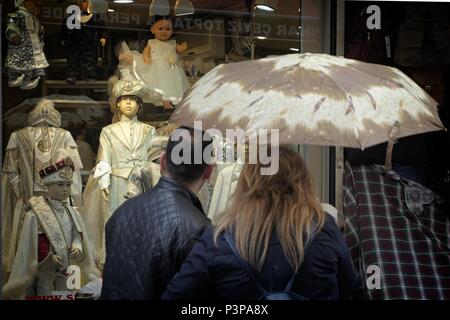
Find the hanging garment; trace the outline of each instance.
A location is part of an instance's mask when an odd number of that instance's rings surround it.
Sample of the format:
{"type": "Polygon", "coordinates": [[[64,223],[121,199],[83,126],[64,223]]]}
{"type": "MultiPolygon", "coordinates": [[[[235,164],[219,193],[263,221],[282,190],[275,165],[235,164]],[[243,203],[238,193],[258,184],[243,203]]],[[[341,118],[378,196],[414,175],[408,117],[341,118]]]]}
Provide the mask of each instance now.
{"type": "Polygon", "coordinates": [[[450,299],[450,219],[440,208],[441,199],[430,190],[415,182],[402,178],[392,170],[385,173],[384,167],[376,165],[366,166],[350,166],[348,161],[345,166],[344,183],[344,213],[346,220],[346,240],[356,269],[360,275],[361,297],[368,299],[450,299]]]}
{"type": "Polygon", "coordinates": [[[43,50],[44,44],[43,38],[44,36],[44,29],[35,16],[26,8],[21,6],[16,12],[9,14],[8,23],[6,29],[6,36],[9,41],[18,36],[20,40],[17,44],[10,42],[7,49],[5,64],[5,69],[8,80],[13,81],[22,75],[26,75],[24,81],[30,80],[36,77],[44,75],[44,69],[49,66],[43,50]]]}
{"type": "Polygon", "coordinates": [[[68,18],[65,19],[61,27],[61,41],[66,47],[66,52],[68,67],[67,77],[76,77],[80,76],[82,67],[85,69],[85,76],[88,78],[95,79],[98,61],[99,42],[101,38],[107,39],[107,35],[104,23],[100,15],[94,14],[89,14],[86,12],[82,12],[80,18],[80,28],[68,29],[68,18]]]}

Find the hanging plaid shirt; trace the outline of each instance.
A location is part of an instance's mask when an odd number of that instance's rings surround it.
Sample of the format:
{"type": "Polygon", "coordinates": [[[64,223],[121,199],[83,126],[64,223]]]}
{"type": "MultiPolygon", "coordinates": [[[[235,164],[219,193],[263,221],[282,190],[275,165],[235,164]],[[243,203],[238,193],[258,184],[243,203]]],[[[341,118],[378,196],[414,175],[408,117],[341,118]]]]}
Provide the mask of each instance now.
{"type": "Polygon", "coordinates": [[[382,166],[351,166],[346,162],[344,182],[344,213],[346,221],[346,239],[356,269],[360,273],[362,297],[367,299],[450,299],[450,219],[439,207],[440,197],[428,189],[410,180],[403,179],[393,171],[385,172],[382,166]],[[378,280],[377,271],[380,271],[378,280]]]}

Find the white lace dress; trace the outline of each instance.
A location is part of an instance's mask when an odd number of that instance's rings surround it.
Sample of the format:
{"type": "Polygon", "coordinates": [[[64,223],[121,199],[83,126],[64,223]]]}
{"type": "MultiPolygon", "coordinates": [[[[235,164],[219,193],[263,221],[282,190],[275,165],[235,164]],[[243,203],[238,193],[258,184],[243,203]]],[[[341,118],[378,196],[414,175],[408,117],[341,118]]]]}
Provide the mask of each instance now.
{"type": "Polygon", "coordinates": [[[133,64],[133,71],[135,76],[144,83],[150,96],[144,99],[157,105],[162,105],[163,100],[171,101],[175,105],[180,102],[185,91],[189,89],[190,85],[183,68],[179,61],[176,49],[176,40],[162,41],[153,39],[148,41],[151,48],[151,64],[146,64],[140,59],[134,59],[133,64]]]}

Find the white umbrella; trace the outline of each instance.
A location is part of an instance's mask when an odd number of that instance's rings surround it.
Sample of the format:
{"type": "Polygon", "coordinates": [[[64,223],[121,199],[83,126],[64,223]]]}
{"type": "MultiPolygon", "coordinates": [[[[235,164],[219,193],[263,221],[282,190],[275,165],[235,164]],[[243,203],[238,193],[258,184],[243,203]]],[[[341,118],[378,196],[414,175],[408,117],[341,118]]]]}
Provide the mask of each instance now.
{"type": "Polygon", "coordinates": [[[203,129],[214,128],[222,130],[240,128],[247,130],[270,129],[280,129],[280,143],[293,144],[306,144],[366,148],[392,139],[432,131],[444,129],[437,113],[437,102],[415,83],[398,69],[324,54],[293,54],[218,66],[203,77],[186,93],[184,98],[172,115],[170,121],[182,125],[193,126],[194,121],[201,120],[203,129]]]}

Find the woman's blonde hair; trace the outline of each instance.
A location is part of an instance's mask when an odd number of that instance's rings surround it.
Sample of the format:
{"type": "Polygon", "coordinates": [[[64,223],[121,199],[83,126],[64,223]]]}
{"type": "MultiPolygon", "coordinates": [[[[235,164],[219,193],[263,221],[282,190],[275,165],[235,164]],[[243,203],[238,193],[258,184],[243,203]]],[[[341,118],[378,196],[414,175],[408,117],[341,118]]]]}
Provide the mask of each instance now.
{"type": "Polygon", "coordinates": [[[251,264],[253,268],[259,271],[262,269],[267,253],[271,234],[275,231],[288,261],[292,268],[297,272],[304,259],[305,246],[310,239],[312,233],[320,230],[324,224],[325,216],[320,203],[314,193],[312,180],[300,155],[289,147],[281,146],[279,152],[279,171],[274,175],[261,175],[259,170],[265,166],[261,164],[245,164],[228,208],[218,217],[214,238],[216,245],[219,234],[227,230],[233,232],[236,247],[241,256],[251,264]]]}

